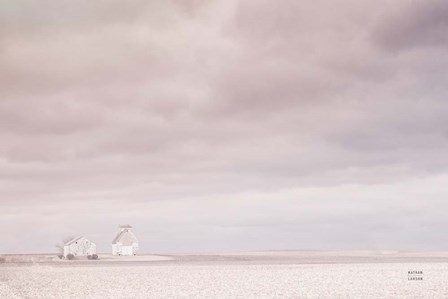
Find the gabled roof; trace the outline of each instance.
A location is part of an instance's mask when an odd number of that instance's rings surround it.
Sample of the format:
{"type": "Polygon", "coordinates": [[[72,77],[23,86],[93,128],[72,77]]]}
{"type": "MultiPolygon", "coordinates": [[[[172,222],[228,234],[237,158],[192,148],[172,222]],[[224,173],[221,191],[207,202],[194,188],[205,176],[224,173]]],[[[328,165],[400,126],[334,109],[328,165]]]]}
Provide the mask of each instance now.
{"type": "Polygon", "coordinates": [[[79,240],[85,237],[83,236],[78,236],[80,237],[75,237],[75,238],[65,243],[64,246],[70,245],[79,240]]]}
{"type": "Polygon", "coordinates": [[[134,243],[138,243],[138,241],[136,237],[132,232],[127,229],[125,229],[119,233],[112,242],[112,244],[122,243],[122,245],[129,246],[133,244],[134,243]]]}
{"type": "Polygon", "coordinates": [[[90,243],[95,244],[95,243],[89,240],[83,236],[78,236],[80,237],[77,237],[65,243],[64,246],[68,246],[74,243],[75,242],[80,241],[78,240],[84,239],[88,240],[90,243]]]}

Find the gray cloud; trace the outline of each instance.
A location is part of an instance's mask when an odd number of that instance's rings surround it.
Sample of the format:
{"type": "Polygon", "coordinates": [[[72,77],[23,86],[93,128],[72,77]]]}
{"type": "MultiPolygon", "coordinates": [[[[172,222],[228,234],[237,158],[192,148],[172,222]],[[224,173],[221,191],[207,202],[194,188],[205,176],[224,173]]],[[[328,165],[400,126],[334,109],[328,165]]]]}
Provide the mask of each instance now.
{"type": "Polygon", "coordinates": [[[441,3],[428,1],[422,9],[405,1],[395,2],[393,10],[385,1],[372,3],[365,1],[304,2],[290,1],[132,1],[125,6],[120,1],[47,1],[17,1],[3,5],[0,14],[0,197],[0,233],[29,231],[28,235],[13,234],[0,252],[51,251],[54,244],[68,234],[90,234],[105,251],[118,223],[134,223],[145,251],[162,251],[314,248],[441,248],[447,244],[436,240],[443,217],[446,177],[447,128],[445,124],[447,85],[445,73],[448,61],[442,42],[433,40],[443,25],[441,3]],[[424,224],[425,237],[410,234],[424,224]]]}
{"type": "Polygon", "coordinates": [[[446,36],[446,32],[448,28],[448,4],[444,1],[434,0],[430,1],[410,3],[404,7],[400,7],[382,23],[377,33],[377,38],[380,44],[386,48],[394,50],[403,50],[421,47],[436,47],[440,46],[446,48],[448,40],[446,36]],[[399,13],[396,12],[400,9],[399,13]]]}

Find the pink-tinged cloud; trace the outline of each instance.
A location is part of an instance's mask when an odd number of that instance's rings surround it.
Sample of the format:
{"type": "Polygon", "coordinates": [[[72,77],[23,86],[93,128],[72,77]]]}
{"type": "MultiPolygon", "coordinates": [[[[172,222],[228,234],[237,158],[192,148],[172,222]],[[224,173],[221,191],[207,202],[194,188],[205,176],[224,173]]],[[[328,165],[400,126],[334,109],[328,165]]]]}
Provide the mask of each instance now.
{"type": "Polygon", "coordinates": [[[0,4],[0,233],[8,238],[0,246],[0,252],[48,252],[67,235],[84,234],[97,243],[100,250],[107,251],[119,223],[133,223],[143,251],[179,251],[316,248],[369,248],[442,249],[448,246],[440,228],[445,225],[448,135],[446,124],[448,47],[444,35],[448,5],[441,1],[331,1],[174,1],[36,1],[18,0],[0,4]]]}

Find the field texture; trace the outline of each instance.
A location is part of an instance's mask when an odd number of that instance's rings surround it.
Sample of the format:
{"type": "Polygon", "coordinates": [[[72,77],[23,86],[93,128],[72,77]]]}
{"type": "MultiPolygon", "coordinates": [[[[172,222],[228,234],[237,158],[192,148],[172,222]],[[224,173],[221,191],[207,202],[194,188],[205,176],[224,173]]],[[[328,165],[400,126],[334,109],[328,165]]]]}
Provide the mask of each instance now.
{"type": "Polygon", "coordinates": [[[201,263],[201,256],[184,257],[170,261],[148,262],[139,261],[120,263],[109,262],[97,263],[59,263],[3,264],[0,268],[0,298],[448,298],[448,263],[439,262],[371,263],[340,263],[306,264],[288,263],[286,259],[279,263],[274,257],[272,264],[266,260],[257,263],[257,259],[250,260],[230,259],[215,257],[214,261],[205,255],[201,263]],[[409,275],[409,271],[419,271],[420,275],[409,275]],[[417,280],[409,280],[413,277],[422,277],[417,280]]]}

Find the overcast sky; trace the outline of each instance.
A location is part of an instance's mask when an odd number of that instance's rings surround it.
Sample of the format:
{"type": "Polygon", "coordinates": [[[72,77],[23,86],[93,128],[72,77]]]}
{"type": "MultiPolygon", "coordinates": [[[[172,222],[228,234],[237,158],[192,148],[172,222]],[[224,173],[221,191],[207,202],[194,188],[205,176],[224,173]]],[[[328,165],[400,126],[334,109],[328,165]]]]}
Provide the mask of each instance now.
{"type": "Polygon", "coordinates": [[[143,252],[190,252],[268,249],[367,249],[448,250],[448,27],[448,2],[443,0],[311,1],[285,0],[164,0],[157,1],[79,0],[0,0],[0,235],[0,253],[53,252],[55,243],[70,235],[84,235],[96,243],[100,251],[108,251],[119,224],[132,224],[143,252]]]}

